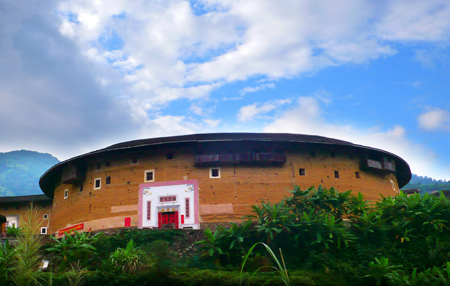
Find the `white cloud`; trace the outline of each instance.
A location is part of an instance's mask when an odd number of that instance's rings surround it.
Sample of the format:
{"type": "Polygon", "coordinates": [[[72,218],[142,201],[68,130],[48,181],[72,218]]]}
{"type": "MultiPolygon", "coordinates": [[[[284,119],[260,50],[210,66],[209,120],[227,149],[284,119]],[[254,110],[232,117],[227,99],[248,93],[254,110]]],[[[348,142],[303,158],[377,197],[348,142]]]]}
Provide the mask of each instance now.
{"type": "Polygon", "coordinates": [[[408,138],[406,130],[401,125],[396,125],[386,130],[382,130],[376,126],[367,130],[362,130],[351,124],[335,124],[329,123],[323,115],[323,109],[320,105],[320,101],[313,97],[299,97],[298,104],[295,108],[285,112],[268,125],[263,128],[264,132],[270,132],[281,133],[279,132],[319,135],[343,140],[388,151],[393,153],[405,159],[410,165],[413,173],[443,178],[450,179],[449,175],[450,171],[448,167],[436,164],[437,159],[433,152],[415,143],[408,138]]]}
{"type": "Polygon", "coordinates": [[[421,114],[418,118],[419,127],[424,129],[427,130],[438,130],[436,129],[450,130],[450,112],[442,109],[436,108],[421,114]]]}
{"type": "Polygon", "coordinates": [[[244,122],[247,121],[252,120],[262,114],[266,114],[279,107],[283,105],[291,103],[291,99],[287,99],[283,100],[279,100],[269,101],[261,105],[257,104],[259,103],[254,103],[250,105],[244,106],[239,109],[237,117],[238,117],[238,121],[244,122]]]}
{"type": "Polygon", "coordinates": [[[258,86],[254,87],[246,87],[239,91],[239,92],[241,95],[245,95],[247,93],[257,92],[257,91],[266,89],[267,88],[275,88],[275,84],[273,83],[269,83],[267,84],[262,84],[258,86]]]}

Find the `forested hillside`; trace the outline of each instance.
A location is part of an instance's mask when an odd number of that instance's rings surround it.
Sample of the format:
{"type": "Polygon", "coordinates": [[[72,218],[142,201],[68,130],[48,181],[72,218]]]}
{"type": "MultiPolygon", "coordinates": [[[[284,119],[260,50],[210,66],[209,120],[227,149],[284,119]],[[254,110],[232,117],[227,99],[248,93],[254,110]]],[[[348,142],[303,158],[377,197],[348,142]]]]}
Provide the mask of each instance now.
{"type": "Polygon", "coordinates": [[[405,186],[401,189],[415,189],[415,188],[419,189],[423,192],[427,192],[445,190],[450,190],[450,181],[436,180],[432,178],[424,176],[420,176],[413,174],[412,177],[411,181],[405,186]]]}
{"type": "Polygon", "coordinates": [[[0,196],[15,196],[37,194],[42,194],[38,182],[41,175],[51,167],[59,162],[59,160],[51,155],[32,151],[21,150],[3,153],[0,152],[0,196]]]}

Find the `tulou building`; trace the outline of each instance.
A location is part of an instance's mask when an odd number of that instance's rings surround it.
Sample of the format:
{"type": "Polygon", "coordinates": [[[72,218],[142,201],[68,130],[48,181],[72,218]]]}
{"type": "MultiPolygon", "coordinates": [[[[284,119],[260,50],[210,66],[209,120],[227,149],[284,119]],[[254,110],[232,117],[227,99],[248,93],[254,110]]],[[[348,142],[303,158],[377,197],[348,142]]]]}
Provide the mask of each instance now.
{"type": "MultiPolygon", "coordinates": [[[[354,194],[361,192],[367,200],[378,200],[381,196],[394,196],[411,178],[410,168],[404,160],[392,153],[339,140],[312,135],[265,133],[210,133],[147,139],[124,142],[66,160],[50,168],[40,179],[39,184],[47,199],[38,201],[42,207],[43,225],[41,229],[46,233],[60,235],[71,229],[82,231],[107,229],[125,227],[150,228],[200,229],[215,224],[239,221],[242,217],[251,213],[251,206],[264,201],[277,202],[289,195],[295,184],[303,189],[313,186],[335,187],[340,191],[352,190],[354,194]]],[[[32,200],[16,197],[9,200],[0,199],[0,219],[13,217],[19,226],[24,204],[32,200]]]]}

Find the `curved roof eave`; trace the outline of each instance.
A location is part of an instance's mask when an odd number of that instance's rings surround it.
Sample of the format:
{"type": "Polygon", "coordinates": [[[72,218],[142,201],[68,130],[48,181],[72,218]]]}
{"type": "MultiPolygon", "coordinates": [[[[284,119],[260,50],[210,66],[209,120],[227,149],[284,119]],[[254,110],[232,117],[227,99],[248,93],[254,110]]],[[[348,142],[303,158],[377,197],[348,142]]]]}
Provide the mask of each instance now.
{"type": "Polygon", "coordinates": [[[300,134],[280,133],[205,133],[201,134],[195,134],[155,138],[143,139],[124,142],[112,145],[108,147],[80,155],[63,161],[53,166],[44,173],[40,178],[39,183],[42,190],[47,196],[53,197],[53,190],[48,189],[49,182],[44,182],[52,172],[56,172],[64,165],[69,162],[88,157],[93,155],[115,151],[149,146],[171,144],[197,142],[230,142],[247,141],[270,142],[303,143],[326,145],[344,146],[351,147],[358,149],[373,151],[392,156],[402,163],[402,169],[406,169],[406,173],[401,173],[397,172],[397,179],[400,188],[407,184],[411,178],[411,173],[408,163],[400,157],[392,153],[376,148],[360,145],[345,141],[321,136],[300,134]]]}

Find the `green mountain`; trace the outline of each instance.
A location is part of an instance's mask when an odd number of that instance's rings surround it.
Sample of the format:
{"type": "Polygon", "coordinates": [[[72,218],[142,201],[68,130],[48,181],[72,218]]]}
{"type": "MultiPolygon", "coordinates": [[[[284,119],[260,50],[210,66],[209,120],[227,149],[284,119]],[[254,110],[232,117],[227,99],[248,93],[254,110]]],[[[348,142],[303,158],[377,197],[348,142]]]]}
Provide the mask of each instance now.
{"type": "Polygon", "coordinates": [[[21,150],[4,153],[0,152],[0,196],[14,196],[38,194],[43,194],[39,186],[39,179],[41,175],[51,167],[59,162],[59,160],[51,155],[32,151],[21,150]]]}
{"type": "Polygon", "coordinates": [[[437,191],[444,190],[450,190],[450,181],[438,180],[428,177],[420,176],[413,174],[412,173],[412,178],[409,183],[402,188],[403,189],[420,189],[422,193],[427,192],[437,191]]]}

